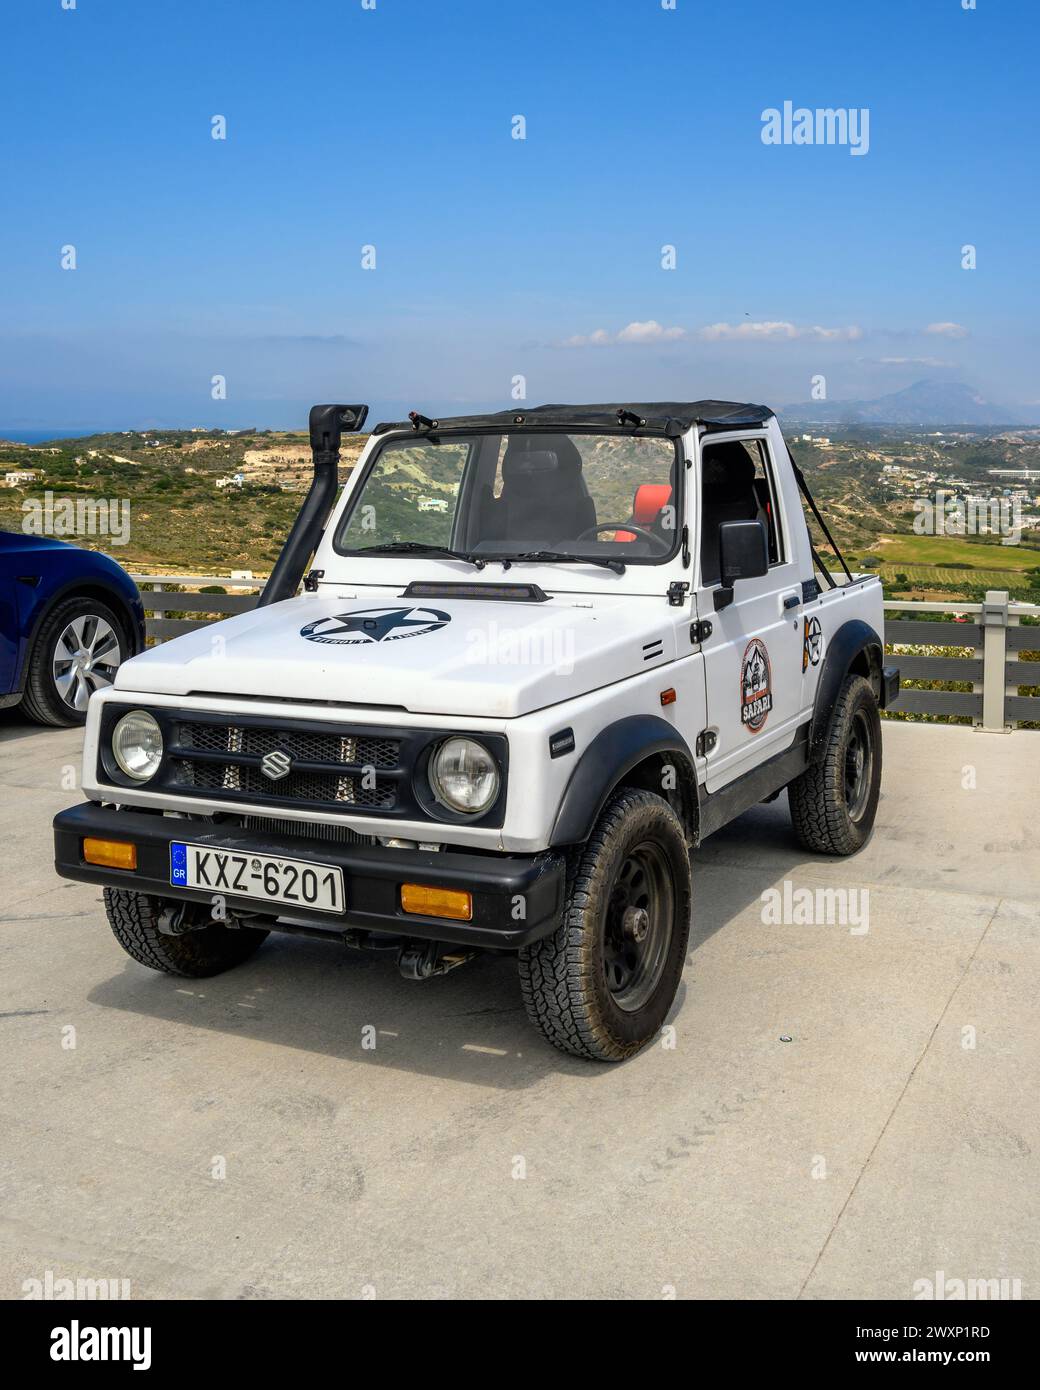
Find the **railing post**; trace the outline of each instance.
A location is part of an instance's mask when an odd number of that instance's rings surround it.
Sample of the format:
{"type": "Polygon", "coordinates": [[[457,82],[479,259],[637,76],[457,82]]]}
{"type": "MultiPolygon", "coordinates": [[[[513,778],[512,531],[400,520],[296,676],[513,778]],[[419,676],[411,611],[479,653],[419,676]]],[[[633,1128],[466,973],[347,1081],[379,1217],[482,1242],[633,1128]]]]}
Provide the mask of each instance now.
{"type": "MultiPolygon", "coordinates": [[[[1019,692],[1019,687],[1017,683],[1008,683],[1006,680],[1005,687],[1005,696],[1017,696],[1019,692]]],[[[1018,627],[1020,624],[1020,619],[1017,613],[1012,613],[1009,617],[1008,622],[1010,627],[1018,627]]],[[[1007,722],[1007,727],[1012,730],[1017,729],[1019,725],[1018,721],[1010,718],[1007,722]]]]}
{"type": "MultiPolygon", "coordinates": [[[[162,583],[153,583],[151,587],[153,592],[161,593],[165,591],[162,583]]],[[[160,618],[165,617],[165,610],[161,608],[157,609],[153,607],[152,612],[158,612],[160,618]]],[[[155,637],[156,644],[160,644],[164,639],[160,637],[155,637]]]]}
{"type": "Polygon", "coordinates": [[[982,608],[983,646],[983,699],[982,730],[1005,733],[1006,656],[1009,596],[1007,591],[987,590],[982,608]]]}
{"type": "MultiPolygon", "coordinates": [[[[981,626],[984,620],[983,615],[980,611],[975,631],[978,635],[978,642],[971,655],[973,659],[979,663],[979,679],[972,682],[972,693],[981,697],[984,695],[984,663],[985,659],[984,640],[985,629],[981,626]]],[[[984,728],[983,700],[979,699],[979,713],[973,717],[973,728],[978,729],[984,728]]]]}

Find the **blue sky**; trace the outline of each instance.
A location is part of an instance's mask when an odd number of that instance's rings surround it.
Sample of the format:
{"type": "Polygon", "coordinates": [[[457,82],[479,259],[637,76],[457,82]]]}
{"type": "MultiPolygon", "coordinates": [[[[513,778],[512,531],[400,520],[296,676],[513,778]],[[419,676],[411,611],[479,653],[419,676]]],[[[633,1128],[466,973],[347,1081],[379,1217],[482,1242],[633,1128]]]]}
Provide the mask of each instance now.
{"type": "Polygon", "coordinates": [[[914,0],[799,0],[674,0],[497,0],[335,0],[75,0],[7,0],[2,12],[4,140],[0,160],[0,427],[297,426],[316,399],[369,399],[377,415],[508,406],[513,377],[526,377],[527,401],[730,397],[781,404],[808,399],[813,375],[824,374],[830,399],[879,395],[927,376],[964,381],[1000,403],[1040,403],[1035,258],[1038,216],[1034,66],[1039,27],[1034,0],[914,0]],[[870,147],[764,145],[761,112],[789,100],[797,107],[868,108],[870,147]],[[977,246],[978,269],[961,269],[961,246],[977,246]],[[227,140],[211,139],[212,116],[227,117],[227,140]],[[361,269],[361,246],[376,246],[376,270],[361,269]],[[676,246],[676,270],[661,269],[662,245],[676,246]],[[211,399],[213,375],[227,378],[227,400],[211,399]],[[60,269],[64,245],[76,246],[77,269],[60,269]],[[526,117],[526,140],[510,138],[516,114],[526,117]]]}

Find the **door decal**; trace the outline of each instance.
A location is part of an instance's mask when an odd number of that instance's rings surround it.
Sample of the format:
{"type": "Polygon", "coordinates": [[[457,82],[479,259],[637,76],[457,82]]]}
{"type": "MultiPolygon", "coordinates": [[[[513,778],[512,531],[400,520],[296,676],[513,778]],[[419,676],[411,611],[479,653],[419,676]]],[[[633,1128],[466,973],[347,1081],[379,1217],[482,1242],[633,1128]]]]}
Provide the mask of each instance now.
{"type": "Polygon", "coordinates": [[[821,623],[817,616],[811,618],[805,617],[803,621],[803,640],[802,671],[805,672],[809,665],[817,666],[821,660],[823,649],[823,637],[821,623]]]}
{"type": "Polygon", "coordinates": [[[771,666],[767,649],[761,639],[755,638],[748,643],[743,656],[740,674],[741,722],[750,733],[757,733],[763,728],[773,704],[771,685],[771,666]]]}

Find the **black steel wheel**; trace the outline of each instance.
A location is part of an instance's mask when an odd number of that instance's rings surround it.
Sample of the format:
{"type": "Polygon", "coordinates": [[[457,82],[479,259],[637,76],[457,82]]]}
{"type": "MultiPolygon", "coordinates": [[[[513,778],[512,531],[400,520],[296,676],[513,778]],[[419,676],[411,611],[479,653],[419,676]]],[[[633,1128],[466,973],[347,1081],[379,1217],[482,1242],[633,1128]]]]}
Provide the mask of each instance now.
{"type": "Polygon", "coordinates": [[[673,925],[675,892],[668,864],[661,847],[652,841],[644,841],[632,850],[622,864],[608,902],[604,939],[604,962],[607,986],[617,1006],[625,1012],[637,1012],[653,994],[659,983],[667,958],[667,949],[673,925]]]}
{"type": "Polygon", "coordinates": [[[575,849],[563,913],[557,931],[519,952],[521,988],[530,1019],[555,1047],[578,1056],[601,1061],[619,1061],[634,1054],[657,1036],[673,1003],[685,960],[691,913],[691,868],[684,830],[674,811],[662,797],[647,791],[624,787],[611,796],[586,844],[575,849]]]}
{"type": "Polygon", "coordinates": [[[836,700],[822,753],[813,764],[787,787],[793,826],[802,845],[813,852],[841,856],[854,853],[865,844],[873,827],[879,801],[882,766],[881,721],[876,697],[869,680],[855,674],[846,677],[836,700]]]}
{"type": "Polygon", "coordinates": [[[861,708],[856,710],[849,727],[844,747],[844,791],[846,806],[850,819],[855,822],[860,821],[870,798],[876,749],[876,743],[865,709],[861,708]]]}

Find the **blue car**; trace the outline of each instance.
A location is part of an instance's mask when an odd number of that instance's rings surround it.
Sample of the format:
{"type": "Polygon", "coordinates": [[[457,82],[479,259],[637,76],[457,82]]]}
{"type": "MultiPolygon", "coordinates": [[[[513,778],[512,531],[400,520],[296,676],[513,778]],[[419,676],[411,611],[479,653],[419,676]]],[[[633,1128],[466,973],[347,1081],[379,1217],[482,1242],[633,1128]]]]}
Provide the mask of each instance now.
{"type": "Polygon", "coordinates": [[[49,538],[0,530],[0,709],[18,704],[32,720],[49,725],[76,725],[85,722],[88,699],[94,691],[113,682],[119,664],[144,648],[144,614],[138,590],[126,572],[108,557],[49,538]]]}

